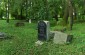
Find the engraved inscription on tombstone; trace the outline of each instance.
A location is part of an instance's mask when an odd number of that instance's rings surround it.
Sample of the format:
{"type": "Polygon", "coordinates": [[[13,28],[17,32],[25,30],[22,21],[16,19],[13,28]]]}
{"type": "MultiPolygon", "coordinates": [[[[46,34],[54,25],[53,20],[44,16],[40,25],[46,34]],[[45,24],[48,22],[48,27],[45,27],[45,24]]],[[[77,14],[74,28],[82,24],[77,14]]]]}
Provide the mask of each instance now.
{"type": "Polygon", "coordinates": [[[38,24],[38,40],[49,40],[49,36],[50,32],[49,27],[50,26],[49,21],[39,21],[38,24]]]}
{"type": "Polygon", "coordinates": [[[46,25],[44,21],[40,21],[38,24],[38,39],[41,40],[46,40],[46,25]]]}

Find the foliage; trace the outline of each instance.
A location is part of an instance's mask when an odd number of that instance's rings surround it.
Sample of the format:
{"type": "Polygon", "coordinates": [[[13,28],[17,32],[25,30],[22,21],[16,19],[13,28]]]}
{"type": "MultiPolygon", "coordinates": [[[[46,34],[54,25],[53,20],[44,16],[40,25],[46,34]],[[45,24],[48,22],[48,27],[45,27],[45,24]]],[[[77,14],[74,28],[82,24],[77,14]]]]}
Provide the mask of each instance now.
{"type": "Polygon", "coordinates": [[[69,26],[71,30],[72,28],[74,19],[75,20],[85,20],[85,7],[84,9],[85,5],[85,2],[84,4],[85,0],[79,0],[81,1],[75,0],[0,0],[1,3],[0,4],[1,8],[0,6],[0,15],[1,19],[3,16],[7,16],[7,13],[11,15],[13,17],[15,17],[15,19],[26,20],[34,19],[35,20],[48,20],[55,19],[57,21],[60,19],[58,18],[62,18],[63,21],[62,22],[63,25],[68,25],[69,22],[69,26]],[[7,11],[6,9],[8,8],[6,7],[8,3],[9,5],[9,10],[7,11]],[[8,1],[10,2],[7,2],[8,1]],[[71,21],[68,21],[69,20],[71,21]]]}
{"type": "MultiPolygon", "coordinates": [[[[57,14],[61,16],[63,19],[62,15],[63,17],[63,13],[65,8],[65,0],[10,0],[9,4],[10,2],[10,13],[14,15],[22,15],[20,14],[22,9],[23,13],[21,14],[24,16],[26,16],[26,12],[27,12],[28,20],[29,18],[36,19],[49,19],[49,17],[52,18],[57,14]]],[[[72,3],[75,10],[76,10],[77,16],[80,16],[78,15],[80,12],[81,15],[85,13],[84,12],[85,8],[84,10],[85,3],[84,5],[84,0],[79,0],[81,1],[76,0],[72,0],[72,3]]],[[[0,0],[0,2],[3,2],[3,4],[0,4],[1,8],[0,6],[0,10],[5,10],[5,6],[7,0],[0,0]],[[4,9],[2,9],[3,7],[4,9]]]]}

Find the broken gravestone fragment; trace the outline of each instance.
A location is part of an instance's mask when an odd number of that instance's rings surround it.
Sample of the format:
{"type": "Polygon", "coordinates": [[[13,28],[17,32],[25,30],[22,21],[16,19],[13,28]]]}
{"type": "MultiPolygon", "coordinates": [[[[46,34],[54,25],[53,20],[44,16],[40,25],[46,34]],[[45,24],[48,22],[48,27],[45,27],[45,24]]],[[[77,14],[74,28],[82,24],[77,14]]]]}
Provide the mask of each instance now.
{"type": "Polygon", "coordinates": [[[11,39],[15,36],[9,35],[10,34],[0,32],[0,39],[11,39]]]}
{"type": "Polygon", "coordinates": [[[40,46],[44,44],[45,43],[39,40],[36,42],[35,41],[35,46],[40,46]]]}
{"type": "Polygon", "coordinates": [[[0,31],[0,39],[3,39],[7,37],[6,34],[7,33],[1,33],[0,31]]]}
{"type": "Polygon", "coordinates": [[[15,25],[16,27],[25,26],[24,22],[17,22],[15,25]]]}
{"type": "Polygon", "coordinates": [[[52,31],[54,34],[53,42],[56,44],[61,44],[70,43],[72,41],[73,35],[68,35],[65,33],[64,33],[57,31],[52,31]]]}

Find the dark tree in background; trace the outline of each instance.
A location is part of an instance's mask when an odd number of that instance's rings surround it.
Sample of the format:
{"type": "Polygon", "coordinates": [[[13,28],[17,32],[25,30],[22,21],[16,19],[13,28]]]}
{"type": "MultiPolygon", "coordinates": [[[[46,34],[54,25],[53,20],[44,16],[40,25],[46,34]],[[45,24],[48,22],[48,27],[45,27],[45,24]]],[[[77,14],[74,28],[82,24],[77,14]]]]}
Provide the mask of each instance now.
{"type": "Polygon", "coordinates": [[[72,0],[66,0],[65,7],[64,15],[63,20],[63,25],[68,25],[69,27],[70,30],[72,30],[73,22],[73,9],[72,0]],[[70,24],[68,24],[68,23],[69,23],[70,24]]]}
{"type": "Polygon", "coordinates": [[[6,3],[6,13],[7,23],[9,23],[9,4],[10,6],[9,0],[7,0],[6,3]]]}
{"type": "Polygon", "coordinates": [[[69,6],[69,22],[70,30],[72,30],[73,22],[73,9],[72,0],[68,0],[69,6]]]}
{"type": "Polygon", "coordinates": [[[26,19],[28,19],[28,0],[26,0],[25,2],[26,10],[25,8],[26,12],[26,19]]]}
{"type": "Polygon", "coordinates": [[[64,8],[63,20],[63,24],[64,26],[68,24],[68,19],[69,13],[68,15],[69,9],[69,7],[67,1],[65,0],[65,4],[63,8],[64,8]]]}

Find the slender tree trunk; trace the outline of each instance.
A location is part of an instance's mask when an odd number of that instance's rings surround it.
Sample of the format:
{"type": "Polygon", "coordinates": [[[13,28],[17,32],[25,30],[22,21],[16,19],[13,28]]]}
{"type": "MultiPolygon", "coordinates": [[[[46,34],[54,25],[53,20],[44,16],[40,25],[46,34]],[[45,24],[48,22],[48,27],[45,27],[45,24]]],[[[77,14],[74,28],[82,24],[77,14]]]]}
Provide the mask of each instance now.
{"type": "MultiPolygon", "coordinates": [[[[30,3],[30,11],[31,11],[32,5],[33,5],[31,0],[29,1],[30,3]]],[[[30,24],[32,22],[32,18],[30,15],[29,22],[30,24]]],[[[29,14],[31,15],[31,12],[29,14]]]]}
{"type": "MultiPolygon", "coordinates": [[[[84,18],[85,18],[85,0],[84,0],[84,7],[83,8],[84,8],[84,15],[83,14],[84,18]]],[[[85,20],[85,19],[84,19],[85,20]]]]}
{"type": "Polygon", "coordinates": [[[64,26],[68,24],[68,15],[69,17],[68,13],[69,15],[68,11],[69,13],[68,7],[69,9],[67,2],[65,4],[65,9],[63,19],[63,24],[64,26]]]}
{"type": "Polygon", "coordinates": [[[44,4],[46,15],[45,14],[45,19],[49,20],[49,12],[48,7],[49,9],[48,2],[47,0],[44,0],[44,4]]]}
{"type": "Polygon", "coordinates": [[[9,0],[7,0],[6,7],[6,11],[7,23],[9,23],[9,0]]]}
{"type": "Polygon", "coordinates": [[[28,19],[28,0],[26,0],[26,19],[28,19]]]}
{"type": "Polygon", "coordinates": [[[58,21],[58,14],[55,14],[55,20],[58,21]]]}
{"type": "Polygon", "coordinates": [[[83,5],[84,11],[84,16],[85,14],[85,0],[84,1],[84,7],[83,5]]]}
{"type": "Polygon", "coordinates": [[[68,0],[69,6],[69,24],[70,28],[69,26],[70,30],[72,30],[73,22],[73,10],[72,1],[70,0],[68,0]]]}
{"type": "Polygon", "coordinates": [[[1,10],[1,20],[3,17],[3,12],[1,10]]]}
{"type": "Polygon", "coordinates": [[[77,20],[77,14],[75,6],[73,9],[74,9],[73,12],[73,19],[76,20],[77,20]]]}
{"type": "Polygon", "coordinates": [[[64,22],[63,25],[67,25],[69,22],[69,29],[72,30],[73,22],[73,11],[72,0],[66,0],[65,8],[65,12],[63,13],[65,13],[63,18],[64,22]]]}
{"type": "Polygon", "coordinates": [[[62,0],[62,11],[60,15],[61,18],[63,18],[65,10],[65,5],[66,7],[65,2],[65,0],[62,0]]]}
{"type": "Polygon", "coordinates": [[[23,10],[21,5],[21,10],[20,17],[21,21],[23,19],[22,16],[22,12],[23,10]]]}

